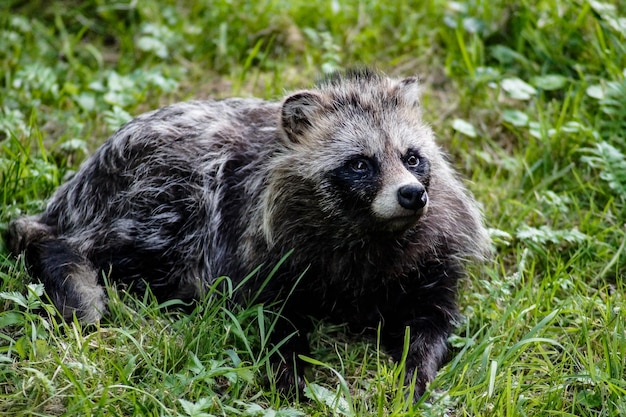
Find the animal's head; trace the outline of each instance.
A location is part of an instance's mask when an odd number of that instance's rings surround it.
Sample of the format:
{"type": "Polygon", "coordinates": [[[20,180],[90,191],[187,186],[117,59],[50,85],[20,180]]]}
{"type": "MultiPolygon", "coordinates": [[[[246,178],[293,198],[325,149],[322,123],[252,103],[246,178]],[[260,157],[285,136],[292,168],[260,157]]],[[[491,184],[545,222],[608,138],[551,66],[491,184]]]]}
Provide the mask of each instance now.
{"type": "Polygon", "coordinates": [[[401,232],[414,226],[429,208],[429,182],[441,158],[430,128],[421,121],[418,81],[414,78],[395,80],[367,70],[359,70],[331,77],[321,82],[316,89],[297,92],[286,98],[282,105],[280,122],[284,132],[283,139],[286,148],[284,168],[291,171],[293,189],[310,194],[312,204],[316,204],[328,219],[348,223],[361,230],[376,232],[401,232]]]}

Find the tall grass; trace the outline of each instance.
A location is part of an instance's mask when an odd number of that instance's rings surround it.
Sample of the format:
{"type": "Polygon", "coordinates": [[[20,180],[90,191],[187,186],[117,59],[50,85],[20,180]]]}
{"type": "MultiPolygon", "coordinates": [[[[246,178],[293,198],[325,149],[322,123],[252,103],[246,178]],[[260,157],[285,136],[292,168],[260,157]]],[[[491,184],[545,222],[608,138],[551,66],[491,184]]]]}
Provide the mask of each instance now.
{"type": "Polygon", "coordinates": [[[285,90],[305,87],[324,72],[359,64],[373,65],[393,75],[419,75],[423,84],[424,116],[482,204],[497,254],[490,264],[475,269],[462,287],[460,302],[464,318],[451,340],[452,356],[421,401],[413,405],[400,383],[402,370],[380,351],[376,338],[357,343],[344,327],[320,322],[313,335],[306,397],[293,399],[263,385],[268,369],[266,339],[274,319],[262,306],[230,307],[225,294],[214,293],[186,315],[171,305],[159,305],[149,295],[138,299],[110,289],[110,315],[95,328],[60,322],[38,285],[31,285],[22,259],[0,251],[0,415],[274,416],[414,416],[626,416],[625,250],[626,244],[626,9],[621,2],[583,0],[465,1],[432,0],[420,2],[267,0],[258,2],[227,0],[181,2],[165,0],[127,1],[7,1],[0,10],[0,230],[15,216],[41,211],[48,196],[107,136],[135,114],[178,100],[236,95],[278,98],[285,90]]]}

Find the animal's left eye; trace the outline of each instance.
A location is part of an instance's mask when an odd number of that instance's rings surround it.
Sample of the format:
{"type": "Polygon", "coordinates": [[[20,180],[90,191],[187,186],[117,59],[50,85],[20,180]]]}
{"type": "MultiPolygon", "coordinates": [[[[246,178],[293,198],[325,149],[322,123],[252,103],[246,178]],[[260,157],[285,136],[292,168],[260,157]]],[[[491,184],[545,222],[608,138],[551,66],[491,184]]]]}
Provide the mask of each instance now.
{"type": "Polygon", "coordinates": [[[413,154],[411,154],[407,156],[405,162],[409,167],[416,167],[418,166],[420,162],[419,158],[415,155],[413,154]]]}

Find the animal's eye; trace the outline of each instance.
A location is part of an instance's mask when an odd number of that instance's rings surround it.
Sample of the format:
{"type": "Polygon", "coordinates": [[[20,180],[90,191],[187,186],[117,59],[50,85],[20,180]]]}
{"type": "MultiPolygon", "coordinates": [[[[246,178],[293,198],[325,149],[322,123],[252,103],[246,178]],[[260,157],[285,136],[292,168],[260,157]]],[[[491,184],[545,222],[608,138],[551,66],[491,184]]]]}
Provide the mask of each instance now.
{"type": "Polygon", "coordinates": [[[419,165],[420,161],[418,157],[416,155],[412,154],[406,158],[406,162],[407,166],[412,167],[416,167],[419,165]]]}
{"type": "Polygon", "coordinates": [[[354,172],[363,173],[367,172],[369,170],[370,166],[369,162],[367,160],[359,158],[354,160],[350,161],[349,165],[350,167],[354,172]]]}

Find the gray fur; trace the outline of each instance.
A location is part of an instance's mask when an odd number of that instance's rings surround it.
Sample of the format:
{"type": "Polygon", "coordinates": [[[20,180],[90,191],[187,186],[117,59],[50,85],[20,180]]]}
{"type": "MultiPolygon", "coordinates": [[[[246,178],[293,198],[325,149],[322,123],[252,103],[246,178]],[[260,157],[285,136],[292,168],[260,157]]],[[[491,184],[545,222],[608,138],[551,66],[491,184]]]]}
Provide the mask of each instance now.
{"type": "MultiPolygon", "coordinates": [[[[104,309],[104,293],[95,280],[104,273],[141,291],[147,282],[159,298],[199,299],[218,276],[227,275],[237,282],[262,264],[261,272],[246,284],[237,297],[242,303],[260,287],[270,269],[293,248],[293,253],[264,290],[259,301],[285,301],[284,314],[300,333],[282,348],[286,369],[291,354],[306,353],[305,335],[309,328],[308,316],[347,322],[358,332],[384,324],[386,344],[394,357],[399,358],[405,326],[411,327],[411,346],[407,363],[409,377],[416,373],[418,396],[434,376],[446,353],[445,342],[456,314],[456,283],[469,259],[483,259],[488,252],[488,238],[474,200],[457,177],[434,140],[432,130],[422,120],[416,79],[395,80],[365,69],[332,76],[312,89],[296,92],[279,103],[247,98],[179,103],[139,116],[121,128],[53,195],[43,214],[16,220],[10,227],[8,242],[14,254],[25,250],[28,262],[66,318],[76,311],[84,321],[97,321],[104,309]],[[399,206],[399,188],[407,185],[409,199],[399,206]],[[285,299],[304,272],[290,299],[285,299]],[[410,160],[411,149],[419,154],[410,160]]],[[[281,381],[287,385],[302,382],[288,368],[281,381]]],[[[293,331],[287,321],[276,333],[276,341],[293,331]]]]}

